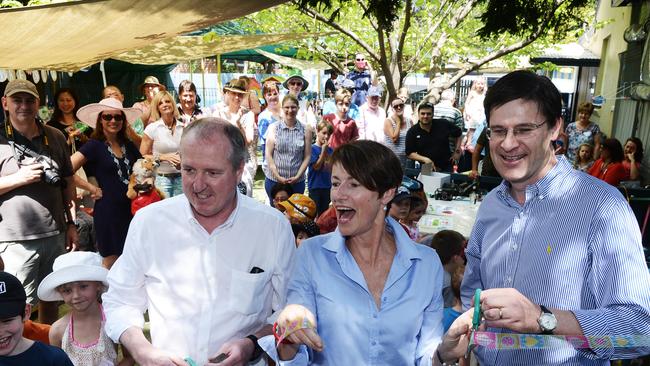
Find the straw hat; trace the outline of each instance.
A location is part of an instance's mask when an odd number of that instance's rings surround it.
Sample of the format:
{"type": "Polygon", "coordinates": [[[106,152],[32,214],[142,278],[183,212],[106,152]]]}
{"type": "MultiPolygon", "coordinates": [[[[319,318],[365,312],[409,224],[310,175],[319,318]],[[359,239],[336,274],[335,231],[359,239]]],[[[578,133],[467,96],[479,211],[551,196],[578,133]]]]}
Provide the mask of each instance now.
{"type": "Polygon", "coordinates": [[[231,92],[243,94],[247,94],[248,92],[246,88],[246,83],[244,80],[238,79],[234,79],[229,82],[224,88],[224,90],[231,92]]]}
{"type": "Polygon", "coordinates": [[[165,86],[159,82],[158,78],[154,76],[147,76],[144,80],[142,84],[139,85],[139,89],[142,94],[143,92],[143,88],[147,85],[156,85],[160,88],[163,88],[160,90],[166,90],[165,86]]]}
{"type": "Polygon", "coordinates": [[[114,98],[105,98],[98,103],[94,103],[81,107],[77,112],[77,117],[78,119],[94,129],[96,128],[96,124],[99,113],[106,111],[111,111],[118,110],[123,111],[126,115],[127,121],[134,121],[143,114],[140,110],[133,108],[124,108],[121,102],[114,98]]]}
{"type": "Polygon", "coordinates": [[[39,299],[45,301],[57,301],[64,300],[56,289],[59,286],[67,283],[79,281],[93,281],[102,282],[106,287],[108,284],[106,278],[108,270],[102,266],[102,260],[101,256],[93,252],[87,252],[77,251],[64,254],[56,258],[53,264],[53,272],[46,276],[41,282],[38,288],[37,294],[39,299]]]}

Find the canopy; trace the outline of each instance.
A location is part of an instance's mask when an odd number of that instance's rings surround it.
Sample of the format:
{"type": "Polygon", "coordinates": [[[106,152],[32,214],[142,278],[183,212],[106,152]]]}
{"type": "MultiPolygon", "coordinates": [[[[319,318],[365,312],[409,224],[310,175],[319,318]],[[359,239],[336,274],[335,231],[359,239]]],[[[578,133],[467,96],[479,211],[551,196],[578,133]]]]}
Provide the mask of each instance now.
{"type": "Polygon", "coordinates": [[[286,2],[286,0],[201,0],[168,0],[146,1],[118,0],[88,0],[48,5],[0,10],[0,38],[5,46],[0,54],[0,68],[28,70],[35,69],[47,69],[63,71],[75,71],[106,59],[115,57],[128,51],[144,47],[163,40],[200,29],[221,22],[239,17],[286,2]]]}
{"type": "Polygon", "coordinates": [[[283,56],[273,53],[269,52],[259,49],[255,49],[256,52],[271,59],[280,64],[292,67],[300,70],[313,69],[326,70],[332,67],[324,62],[318,61],[312,61],[302,60],[294,58],[283,56]]]}
{"type": "MultiPolygon", "coordinates": [[[[254,48],[264,45],[298,40],[315,35],[308,33],[293,33],[289,34],[263,34],[241,35],[220,35],[207,41],[203,36],[180,36],[167,39],[157,43],[117,55],[113,59],[139,64],[172,64],[226,53],[254,48]]],[[[265,51],[257,51],[261,53],[265,51]]]]}

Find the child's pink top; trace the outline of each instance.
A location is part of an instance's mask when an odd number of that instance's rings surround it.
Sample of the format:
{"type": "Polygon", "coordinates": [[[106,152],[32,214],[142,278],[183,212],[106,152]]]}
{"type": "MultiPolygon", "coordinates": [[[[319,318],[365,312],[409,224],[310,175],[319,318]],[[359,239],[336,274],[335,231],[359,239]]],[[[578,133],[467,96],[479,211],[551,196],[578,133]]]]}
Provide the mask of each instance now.
{"type": "Polygon", "coordinates": [[[69,357],[75,366],[111,366],[117,364],[117,353],[114,345],[112,341],[106,334],[104,330],[105,318],[102,306],[99,304],[102,316],[102,320],[99,337],[98,339],[88,344],[82,344],[76,341],[74,337],[74,319],[71,313],[70,320],[64,332],[62,340],[62,348],[69,357]]]}

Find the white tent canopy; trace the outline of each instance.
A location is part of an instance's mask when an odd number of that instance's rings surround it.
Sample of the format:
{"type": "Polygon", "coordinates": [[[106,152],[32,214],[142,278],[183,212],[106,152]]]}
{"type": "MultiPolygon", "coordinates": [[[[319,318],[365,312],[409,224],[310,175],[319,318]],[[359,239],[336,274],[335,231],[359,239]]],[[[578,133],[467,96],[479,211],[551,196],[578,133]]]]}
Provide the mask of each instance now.
{"type": "Polygon", "coordinates": [[[41,6],[0,10],[0,38],[5,46],[0,54],[0,68],[28,70],[45,69],[64,71],[75,71],[106,59],[168,39],[280,4],[287,0],[248,0],[244,1],[228,0],[159,0],[155,1],[111,0],[89,0],[41,6]]]}

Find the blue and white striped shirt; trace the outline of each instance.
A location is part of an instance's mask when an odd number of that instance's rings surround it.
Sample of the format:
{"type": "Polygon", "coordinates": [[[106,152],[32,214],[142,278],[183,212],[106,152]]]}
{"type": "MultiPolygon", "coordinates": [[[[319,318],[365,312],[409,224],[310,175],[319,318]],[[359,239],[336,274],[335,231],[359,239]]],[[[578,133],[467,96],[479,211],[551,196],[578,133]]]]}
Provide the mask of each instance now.
{"type": "MultiPolygon", "coordinates": [[[[606,183],[573,169],[565,157],[558,157],[558,163],[537,183],[526,188],[526,200],[523,206],[515,201],[509,192],[510,186],[506,181],[487,195],[480,208],[470,239],[466,254],[468,260],[461,291],[464,307],[468,309],[475,289],[514,288],[535,303],[558,309],[573,311],[585,335],[650,335],[650,276],[644,260],[638,224],[628,204],[615,188],[606,183]]],[[[475,351],[482,365],[609,365],[608,358],[630,358],[650,352],[647,348],[576,350],[572,348],[545,350],[495,350],[480,347],[475,351]]],[[[496,332],[509,332],[503,329],[487,329],[496,332]]]]}

